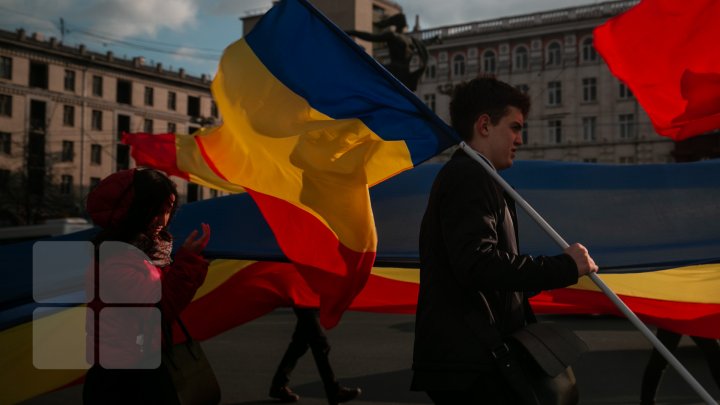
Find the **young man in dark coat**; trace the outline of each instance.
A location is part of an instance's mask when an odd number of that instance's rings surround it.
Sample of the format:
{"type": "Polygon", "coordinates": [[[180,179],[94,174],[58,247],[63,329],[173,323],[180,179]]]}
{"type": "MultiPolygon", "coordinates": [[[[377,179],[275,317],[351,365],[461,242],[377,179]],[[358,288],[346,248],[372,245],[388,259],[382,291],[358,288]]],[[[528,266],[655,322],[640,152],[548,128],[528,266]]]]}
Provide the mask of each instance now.
{"type": "MultiPolygon", "coordinates": [[[[499,372],[475,325],[488,324],[486,299],[501,333],[508,334],[524,326],[527,318],[524,293],[569,286],[577,282],[578,277],[597,271],[597,267],[584,246],[575,243],[558,256],[536,257],[519,254],[514,204],[485,169],[459,149],[438,174],[432,188],[420,233],[420,286],[416,318],[412,390],[426,391],[435,404],[515,404],[519,401],[499,372]]],[[[452,126],[475,152],[496,170],[506,169],[512,165],[516,150],[522,143],[522,128],[529,109],[529,98],[510,85],[492,78],[478,78],[456,87],[450,105],[452,126]]]]}

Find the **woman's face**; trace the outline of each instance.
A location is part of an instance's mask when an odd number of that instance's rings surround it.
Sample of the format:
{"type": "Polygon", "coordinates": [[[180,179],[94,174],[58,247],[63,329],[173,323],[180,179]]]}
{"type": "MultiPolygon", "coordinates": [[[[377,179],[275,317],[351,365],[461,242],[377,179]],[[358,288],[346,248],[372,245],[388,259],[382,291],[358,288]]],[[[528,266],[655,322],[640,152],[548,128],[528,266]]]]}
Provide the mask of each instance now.
{"type": "Polygon", "coordinates": [[[173,209],[175,204],[175,195],[171,194],[169,200],[165,205],[162,213],[155,218],[151,225],[151,231],[153,235],[157,235],[161,230],[167,226],[173,209]]]}

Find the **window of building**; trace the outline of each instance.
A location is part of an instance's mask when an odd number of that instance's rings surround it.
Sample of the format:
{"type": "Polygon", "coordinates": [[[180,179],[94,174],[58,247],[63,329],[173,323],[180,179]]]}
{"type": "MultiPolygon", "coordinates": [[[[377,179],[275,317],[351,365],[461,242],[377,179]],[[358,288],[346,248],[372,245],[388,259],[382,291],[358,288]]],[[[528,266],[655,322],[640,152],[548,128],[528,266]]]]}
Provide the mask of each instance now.
{"type": "Polygon", "coordinates": [[[211,189],[213,188],[209,189],[209,193],[211,198],[216,198],[218,195],[218,190],[216,189],[211,189]]]}
{"type": "Polygon", "coordinates": [[[92,92],[93,96],[100,97],[104,96],[103,95],[103,77],[101,76],[94,75],[92,79],[92,92]]]}
{"type": "Polygon", "coordinates": [[[144,104],[147,106],[153,106],[154,104],[154,89],[151,87],[145,87],[144,94],[144,104]]]}
{"type": "Polygon", "coordinates": [[[74,92],[75,88],[76,72],[72,70],[65,70],[64,83],[64,90],[74,92]]]}
{"type": "Polygon", "coordinates": [[[217,105],[214,100],[211,100],[211,117],[218,118],[219,116],[218,108],[217,105]]]}
{"type": "Polygon", "coordinates": [[[91,147],[91,164],[96,165],[100,165],[102,162],[102,146],[99,144],[92,144],[91,147]]]}
{"type": "Polygon", "coordinates": [[[597,122],[596,117],[583,117],[582,122],[583,140],[588,142],[596,140],[596,128],[597,122]]]}
{"type": "Polygon", "coordinates": [[[153,133],[153,120],[151,119],[144,119],[143,130],[144,132],[149,133],[153,133]]]}
{"type": "Polygon", "coordinates": [[[44,63],[34,62],[30,62],[29,79],[29,86],[32,87],[46,89],[48,88],[48,65],[44,63]]]}
{"type": "Polygon", "coordinates": [[[187,200],[188,204],[190,202],[198,201],[199,197],[199,188],[197,184],[193,183],[189,183],[188,182],[186,192],[187,200]]]}
{"type": "Polygon", "coordinates": [[[623,164],[634,164],[635,162],[635,157],[633,156],[620,156],[618,159],[618,163],[623,164]]]}
{"type": "Polygon", "coordinates": [[[483,71],[487,73],[494,73],[496,70],[496,56],[494,51],[489,50],[483,53],[483,71]]]}
{"type": "Polygon", "coordinates": [[[0,78],[3,79],[11,80],[12,78],[12,58],[3,56],[0,59],[0,78]]]}
{"type": "Polygon", "coordinates": [[[168,122],[167,125],[167,132],[170,133],[176,133],[177,129],[177,127],[176,123],[172,122],[168,122]]]}
{"type": "Polygon", "coordinates": [[[548,83],[548,106],[557,106],[561,105],[562,101],[562,96],[561,81],[553,81],[548,83]]]}
{"type": "Polygon", "coordinates": [[[620,139],[630,139],[635,137],[635,121],[634,114],[621,114],[618,116],[619,132],[620,139]]]}
{"type": "Polygon", "coordinates": [[[9,184],[10,183],[11,171],[6,169],[0,169],[0,188],[5,189],[9,184]]]}
{"type": "Polygon", "coordinates": [[[3,94],[0,94],[0,116],[12,117],[12,96],[3,94]]]}
{"type": "Polygon", "coordinates": [[[125,80],[117,80],[117,87],[116,102],[118,103],[130,105],[132,104],[132,82],[125,80]]]}
{"type": "Polygon", "coordinates": [[[583,98],[583,102],[595,102],[597,99],[597,81],[595,77],[591,78],[582,78],[583,98]]]}
{"type": "Polygon", "coordinates": [[[515,86],[517,90],[526,95],[528,95],[529,91],[529,86],[526,84],[518,84],[515,86]]]}
{"type": "Polygon", "coordinates": [[[74,125],[75,111],[75,106],[65,105],[63,107],[63,124],[64,126],[73,127],[74,125]]]}
{"type": "Polygon", "coordinates": [[[553,144],[558,144],[562,143],[562,120],[548,120],[548,143],[553,144]]]}
{"type": "Polygon", "coordinates": [[[72,193],[73,183],[73,176],[71,175],[62,175],[61,177],[60,192],[62,194],[70,194],[72,193]]]}
{"type": "Polygon", "coordinates": [[[30,106],[30,127],[31,131],[41,133],[44,135],[48,123],[47,116],[47,103],[43,101],[31,99],[30,106]]]}
{"type": "Polygon", "coordinates": [[[435,59],[436,58],[430,58],[428,64],[424,73],[425,79],[436,79],[437,67],[435,59]]]}
{"type": "MultiPolygon", "coordinates": [[[[117,143],[115,149],[115,161],[116,171],[128,169],[130,164],[130,149],[129,145],[117,143]]],[[[116,137],[117,141],[121,141],[123,132],[131,132],[131,117],[123,114],[117,114],[116,137]]]]}
{"type": "Polygon", "coordinates": [[[453,76],[458,77],[464,76],[465,74],[465,57],[462,55],[456,55],[453,59],[453,76]]]}
{"type": "Polygon", "coordinates": [[[200,115],[200,98],[198,97],[192,96],[188,96],[187,115],[193,117],[199,117],[200,115]]]}
{"type": "Polygon", "coordinates": [[[174,111],[176,110],[177,96],[175,92],[171,91],[169,93],[168,91],[167,107],[169,110],[174,111]]]}
{"type": "Polygon", "coordinates": [[[433,111],[435,111],[436,105],[436,96],[433,92],[429,94],[425,94],[424,97],[425,104],[433,111]]]}
{"type": "Polygon", "coordinates": [[[633,95],[630,89],[623,83],[619,83],[619,98],[622,99],[629,99],[633,97],[633,95]]]}
{"type": "Polygon", "coordinates": [[[100,177],[90,177],[89,187],[91,191],[92,190],[100,183],[101,179],[100,177]]]}
{"type": "Polygon", "coordinates": [[[74,142],[72,141],[63,140],[62,143],[61,161],[64,162],[72,162],[74,159],[74,142]]]}
{"type": "Polygon", "coordinates": [[[559,42],[553,42],[548,45],[546,53],[546,66],[560,66],[562,61],[561,57],[562,53],[561,46],[559,42]]]}
{"type": "Polygon", "coordinates": [[[92,130],[96,130],[101,131],[103,126],[103,115],[101,110],[92,110],[91,122],[91,126],[92,130]]]}
{"type": "Polygon", "coordinates": [[[116,148],[115,155],[116,153],[115,161],[116,171],[124,170],[129,169],[130,159],[130,152],[129,145],[121,144],[116,144],[116,148]]]}
{"type": "Polygon", "coordinates": [[[586,163],[597,163],[597,158],[583,158],[583,160],[582,161],[586,163]]]}
{"type": "Polygon", "coordinates": [[[584,62],[594,62],[598,60],[598,56],[593,44],[593,37],[588,37],[583,40],[581,44],[581,48],[582,60],[584,62]]]}
{"type": "Polygon", "coordinates": [[[8,155],[11,155],[12,149],[12,134],[7,132],[0,132],[0,153],[8,155]]]}
{"type": "Polygon", "coordinates": [[[528,69],[529,61],[529,53],[527,47],[523,46],[518,46],[515,50],[513,61],[513,71],[523,71],[528,69]]]}

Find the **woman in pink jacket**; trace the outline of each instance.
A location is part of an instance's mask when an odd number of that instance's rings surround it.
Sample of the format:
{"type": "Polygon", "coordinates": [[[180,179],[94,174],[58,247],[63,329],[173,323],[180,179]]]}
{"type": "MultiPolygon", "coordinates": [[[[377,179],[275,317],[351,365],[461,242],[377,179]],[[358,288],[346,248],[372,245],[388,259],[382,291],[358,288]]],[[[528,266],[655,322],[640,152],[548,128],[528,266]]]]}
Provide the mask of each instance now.
{"type": "Polygon", "coordinates": [[[201,255],[211,235],[208,224],[202,224],[202,235],[196,229],[187,238],[172,260],[170,254],[172,247],[172,237],[166,228],[176,209],[178,196],[174,183],[164,173],[149,169],[132,169],[114,173],[103,180],[87,197],[87,211],[95,224],[102,228],[95,240],[96,262],[94,268],[88,272],[87,292],[91,298],[87,320],[87,338],[88,358],[93,365],[86,375],[83,398],[85,404],[162,404],[162,387],[168,387],[162,381],[168,377],[159,366],[162,345],[171,344],[168,340],[172,325],[203,283],[207,273],[208,263],[201,255]]]}

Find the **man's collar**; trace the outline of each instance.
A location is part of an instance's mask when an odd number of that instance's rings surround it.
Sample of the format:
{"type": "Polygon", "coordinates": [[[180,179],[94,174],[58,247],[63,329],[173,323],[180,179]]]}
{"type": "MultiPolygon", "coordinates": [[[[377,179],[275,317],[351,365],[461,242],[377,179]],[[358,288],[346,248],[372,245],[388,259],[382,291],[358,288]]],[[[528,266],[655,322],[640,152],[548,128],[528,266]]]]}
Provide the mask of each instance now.
{"type": "Polygon", "coordinates": [[[479,152],[473,149],[473,151],[489,165],[493,170],[497,172],[497,170],[491,162],[486,156],[479,152]]]}

